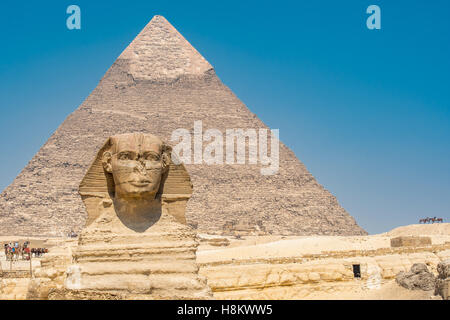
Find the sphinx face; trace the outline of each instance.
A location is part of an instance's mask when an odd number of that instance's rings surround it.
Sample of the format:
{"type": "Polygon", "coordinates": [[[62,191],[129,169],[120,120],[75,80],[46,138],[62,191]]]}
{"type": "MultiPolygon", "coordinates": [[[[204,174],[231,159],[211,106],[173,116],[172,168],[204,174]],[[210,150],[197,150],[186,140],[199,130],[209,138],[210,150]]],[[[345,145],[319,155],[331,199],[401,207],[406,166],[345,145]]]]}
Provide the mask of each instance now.
{"type": "Polygon", "coordinates": [[[103,158],[105,169],[113,175],[115,187],[115,196],[123,198],[143,198],[154,199],[160,187],[164,164],[163,153],[163,142],[155,136],[142,134],[127,134],[112,137],[111,140],[112,145],[110,151],[105,152],[103,158]]]}

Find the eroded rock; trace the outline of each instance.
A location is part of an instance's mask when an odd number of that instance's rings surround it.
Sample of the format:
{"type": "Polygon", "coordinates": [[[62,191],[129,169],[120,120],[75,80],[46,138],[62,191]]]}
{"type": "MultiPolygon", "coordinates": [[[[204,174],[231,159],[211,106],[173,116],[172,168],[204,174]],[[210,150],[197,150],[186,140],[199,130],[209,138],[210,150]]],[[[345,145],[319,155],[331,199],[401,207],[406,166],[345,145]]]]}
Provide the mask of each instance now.
{"type": "Polygon", "coordinates": [[[411,268],[410,272],[399,272],[396,277],[396,282],[403,287],[413,290],[423,290],[427,291],[435,289],[435,281],[436,281],[435,277],[432,273],[428,271],[427,265],[423,263],[415,263],[411,268]]]}
{"type": "Polygon", "coordinates": [[[438,274],[438,276],[436,280],[435,289],[435,295],[438,295],[442,297],[442,299],[446,300],[450,300],[450,259],[446,259],[438,264],[437,268],[438,274]]]}

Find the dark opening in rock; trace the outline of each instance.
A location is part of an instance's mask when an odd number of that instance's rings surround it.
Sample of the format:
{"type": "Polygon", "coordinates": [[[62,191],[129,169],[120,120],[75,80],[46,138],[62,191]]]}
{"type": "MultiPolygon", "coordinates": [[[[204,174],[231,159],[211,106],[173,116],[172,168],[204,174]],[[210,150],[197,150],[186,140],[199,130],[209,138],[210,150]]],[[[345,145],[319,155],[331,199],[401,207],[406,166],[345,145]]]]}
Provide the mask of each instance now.
{"type": "Polygon", "coordinates": [[[354,278],[361,278],[361,271],[360,264],[353,264],[353,270],[354,278]]]}

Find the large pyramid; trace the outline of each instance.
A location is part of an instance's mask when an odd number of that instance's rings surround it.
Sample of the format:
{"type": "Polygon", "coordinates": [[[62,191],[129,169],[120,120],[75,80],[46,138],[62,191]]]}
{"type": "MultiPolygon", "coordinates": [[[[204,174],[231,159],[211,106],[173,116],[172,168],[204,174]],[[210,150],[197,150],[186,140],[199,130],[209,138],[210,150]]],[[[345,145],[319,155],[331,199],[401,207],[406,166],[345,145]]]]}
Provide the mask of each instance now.
{"type": "MultiPolygon", "coordinates": [[[[0,196],[0,235],[61,236],[72,229],[79,231],[85,225],[86,211],[78,192],[79,184],[100,147],[108,136],[129,132],[149,132],[170,141],[172,131],[179,128],[193,129],[195,120],[203,120],[203,129],[216,128],[224,132],[228,128],[268,128],[217,77],[212,66],[188,43],[166,19],[156,15],[113,64],[87,99],[69,116],[0,196]]],[[[303,235],[321,234],[332,235],[358,235],[366,233],[338,203],[335,197],[320,185],[289,148],[280,143],[280,169],[277,175],[262,175],[259,166],[238,164],[228,165],[191,164],[186,166],[193,183],[193,195],[188,204],[186,215],[188,223],[198,228],[198,232],[220,233],[226,224],[245,221],[249,224],[258,224],[271,233],[303,235]]]]}

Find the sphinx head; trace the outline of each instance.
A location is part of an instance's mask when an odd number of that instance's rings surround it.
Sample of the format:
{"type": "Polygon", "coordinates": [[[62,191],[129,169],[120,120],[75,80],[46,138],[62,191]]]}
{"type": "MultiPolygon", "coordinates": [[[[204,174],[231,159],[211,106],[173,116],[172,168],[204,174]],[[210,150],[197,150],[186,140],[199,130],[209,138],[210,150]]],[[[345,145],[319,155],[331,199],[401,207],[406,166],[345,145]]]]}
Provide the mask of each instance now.
{"type": "Polygon", "coordinates": [[[162,140],[152,134],[135,133],[112,136],[109,140],[109,147],[103,152],[102,159],[103,168],[108,173],[112,174],[115,192],[114,197],[119,198],[138,198],[151,200],[155,198],[160,188],[162,180],[169,167],[171,154],[171,147],[165,144],[162,140]]]}

